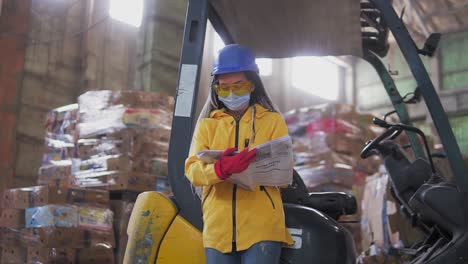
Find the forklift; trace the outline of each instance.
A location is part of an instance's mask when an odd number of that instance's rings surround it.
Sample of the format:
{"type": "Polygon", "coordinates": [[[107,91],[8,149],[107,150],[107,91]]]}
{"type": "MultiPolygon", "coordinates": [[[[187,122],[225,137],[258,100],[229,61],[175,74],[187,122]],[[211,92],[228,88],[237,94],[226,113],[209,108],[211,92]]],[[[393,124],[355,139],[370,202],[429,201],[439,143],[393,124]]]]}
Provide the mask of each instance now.
{"type": "MultiPolygon", "coordinates": [[[[362,0],[359,4],[362,50],[362,57],[375,68],[395,109],[381,119],[375,118],[372,122],[386,130],[363,147],[361,158],[367,158],[373,155],[380,155],[388,172],[393,196],[400,205],[400,209],[415,227],[424,233],[425,239],[408,248],[400,249],[400,254],[407,254],[412,263],[468,263],[468,176],[460,150],[443,107],[420,57],[434,55],[441,34],[432,33],[421,49],[417,46],[389,0],[362,0]],[[454,182],[448,182],[435,167],[424,133],[410,122],[405,99],[400,95],[390,74],[382,62],[389,49],[388,36],[390,31],[393,35],[417,83],[416,93],[423,98],[444,148],[444,156],[448,161],[454,176],[454,182]],[[410,141],[409,147],[415,157],[410,159],[403,148],[394,140],[404,132],[410,141]],[[389,114],[397,114],[399,123],[386,121],[389,114]]],[[[242,36],[243,32],[235,29],[236,25],[223,20],[221,6],[227,7],[241,3],[244,8],[251,8],[248,1],[189,0],[185,28],[168,162],[170,183],[174,196],[169,197],[157,192],[147,192],[140,194],[135,204],[127,231],[128,239],[124,263],[206,263],[202,239],[202,219],[201,202],[184,174],[184,163],[189,151],[194,126],[195,114],[206,27],[208,18],[226,44],[236,43],[250,36],[242,36]]],[[[295,242],[293,246],[282,248],[281,263],[339,263],[347,264],[356,263],[356,252],[351,234],[338,222],[339,216],[356,213],[356,201],[353,196],[343,193],[309,193],[300,176],[294,170],[293,183],[282,192],[287,227],[295,242]]],[[[273,57],[285,56],[282,47],[275,47],[275,42],[264,48],[277,53],[273,57]]],[[[288,5],[302,4],[314,9],[314,1],[287,1],[288,5]]],[[[277,4],[284,5],[283,1],[260,1],[272,8],[277,4]]],[[[234,10],[241,15],[243,10],[234,10]]]]}

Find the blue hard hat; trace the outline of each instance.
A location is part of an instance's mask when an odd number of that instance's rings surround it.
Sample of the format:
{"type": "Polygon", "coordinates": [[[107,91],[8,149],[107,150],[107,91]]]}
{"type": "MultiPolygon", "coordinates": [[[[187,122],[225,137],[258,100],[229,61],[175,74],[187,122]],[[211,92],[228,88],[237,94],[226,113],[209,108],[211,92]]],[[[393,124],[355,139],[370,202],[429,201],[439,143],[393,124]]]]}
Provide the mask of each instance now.
{"type": "Polygon", "coordinates": [[[237,44],[230,44],[222,48],[219,52],[212,71],[211,74],[214,75],[227,73],[247,71],[253,71],[258,72],[259,70],[257,65],[255,62],[255,57],[252,52],[248,49],[244,47],[237,44]]]}

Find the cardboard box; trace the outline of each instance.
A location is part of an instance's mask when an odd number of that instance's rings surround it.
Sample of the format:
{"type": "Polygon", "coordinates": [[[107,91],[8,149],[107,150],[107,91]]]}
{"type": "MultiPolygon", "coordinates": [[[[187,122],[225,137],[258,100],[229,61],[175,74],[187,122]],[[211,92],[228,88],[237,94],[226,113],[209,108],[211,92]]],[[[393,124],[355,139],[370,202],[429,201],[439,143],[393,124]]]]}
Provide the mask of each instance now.
{"type": "Polygon", "coordinates": [[[36,186],[25,188],[21,188],[9,189],[4,192],[2,206],[6,208],[14,208],[23,209],[51,204],[87,203],[92,204],[106,204],[109,200],[109,193],[104,190],[83,189],[78,187],[72,188],[65,188],[53,186],[36,186]]]}
{"type": "Polygon", "coordinates": [[[72,164],[71,160],[61,160],[60,163],[62,164],[40,166],[38,175],[41,176],[45,179],[52,179],[50,180],[58,179],[62,179],[67,177],[71,175],[71,168],[72,164]]]}
{"type": "Polygon", "coordinates": [[[29,247],[58,248],[56,247],[65,248],[86,248],[99,246],[103,246],[111,248],[115,248],[115,239],[113,230],[107,231],[91,230],[76,228],[65,228],[56,227],[52,228],[29,228],[23,230],[23,237],[25,245],[29,247]]]}
{"type": "MultiPolygon", "coordinates": [[[[74,162],[80,173],[85,173],[89,172],[90,173],[106,171],[111,171],[130,172],[132,169],[132,161],[126,157],[123,157],[119,155],[111,155],[105,156],[97,157],[85,160],[75,160],[74,162]]],[[[75,171],[75,175],[77,174],[75,171]]]]}
{"type": "Polygon", "coordinates": [[[78,248],[84,246],[84,235],[83,231],[77,228],[28,228],[23,231],[23,235],[25,243],[28,247],[34,247],[53,248],[57,247],[70,248],[78,248]]]}
{"type": "Polygon", "coordinates": [[[142,91],[124,90],[122,91],[113,91],[111,98],[109,101],[112,104],[120,104],[124,105],[128,107],[142,108],[146,108],[163,109],[166,111],[173,111],[174,105],[174,98],[163,93],[150,92],[142,91]]]}
{"type": "Polygon", "coordinates": [[[12,247],[20,247],[25,245],[23,238],[22,229],[0,227],[0,246],[5,247],[3,246],[12,247]]]}
{"type": "Polygon", "coordinates": [[[0,263],[5,264],[22,264],[26,263],[27,256],[27,252],[26,248],[16,247],[2,247],[2,252],[1,256],[0,263]]]}
{"type": "Polygon", "coordinates": [[[92,248],[78,249],[76,253],[77,259],[77,264],[86,264],[111,263],[115,263],[114,252],[112,248],[96,247],[97,248],[92,248]]]}
{"type": "Polygon", "coordinates": [[[78,227],[78,208],[73,206],[47,205],[46,206],[36,207],[26,209],[26,214],[25,219],[27,228],[46,227],[78,227]]]}
{"type": "Polygon", "coordinates": [[[47,248],[29,247],[27,250],[27,259],[28,263],[36,263],[41,264],[52,263],[56,263],[73,264],[77,262],[75,262],[76,254],[76,250],[69,248],[47,248]]]}
{"type": "Polygon", "coordinates": [[[78,209],[78,227],[83,228],[88,228],[94,230],[98,229],[96,230],[110,231],[112,230],[113,216],[113,212],[108,209],[88,207],[84,207],[80,206],[78,209]]]}
{"type": "Polygon", "coordinates": [[[48,205],[44,206],[31,208],[26,209],[26,228],[47,227],[76,227],[102,230],[106,230],[108,231],[112,229],[113,214],[111,210],[105,208],[101,208],[85,206],[73,206],[48,205]]]}
{"type": "Polygon", "coordinates": [[[19,228],[23,228],[25,225],[25,211],[26,210],[22,209],[4,208],[0,208],[0,227],[19,228]]]}
{"type": "Polygon", "coordinates": [[[156,186],[156,176],[150,174],[140,173],[121,173],[117,174],[109,175],[107,177],[107,190],[119,190],[138,191],[140,192],[154,190],[156,186]]]}

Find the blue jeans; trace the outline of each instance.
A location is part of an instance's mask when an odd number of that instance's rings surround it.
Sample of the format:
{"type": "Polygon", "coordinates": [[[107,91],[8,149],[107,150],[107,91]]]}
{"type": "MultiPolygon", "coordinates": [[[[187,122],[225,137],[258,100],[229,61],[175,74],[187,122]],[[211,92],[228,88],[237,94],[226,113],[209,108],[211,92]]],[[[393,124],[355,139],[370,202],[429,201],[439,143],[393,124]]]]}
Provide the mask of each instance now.
{"type": "Polygon", "coordinates": [[[282,244],[281,242],[269,241],[262,241],[253,245],[246,250],[233,252],[224,254],[214,249],[210,248],[205,249],[207,264],[274,264],[279,263],[280,259],[282,244]]]}

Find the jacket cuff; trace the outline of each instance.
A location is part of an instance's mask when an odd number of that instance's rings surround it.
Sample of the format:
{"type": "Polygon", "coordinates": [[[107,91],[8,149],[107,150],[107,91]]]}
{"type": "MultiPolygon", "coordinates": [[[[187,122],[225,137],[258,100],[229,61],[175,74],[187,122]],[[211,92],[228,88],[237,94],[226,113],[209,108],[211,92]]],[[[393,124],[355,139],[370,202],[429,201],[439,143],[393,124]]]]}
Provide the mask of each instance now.
{"type": "Polygon", "coordinates": [[[227,175],[223,173],[221,166],[221,162],[217,161],[214,166],[214,168],[215,172],[219,179],[224,180],[226,180],[231,175],[227,175]]]}

